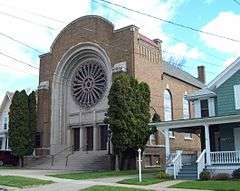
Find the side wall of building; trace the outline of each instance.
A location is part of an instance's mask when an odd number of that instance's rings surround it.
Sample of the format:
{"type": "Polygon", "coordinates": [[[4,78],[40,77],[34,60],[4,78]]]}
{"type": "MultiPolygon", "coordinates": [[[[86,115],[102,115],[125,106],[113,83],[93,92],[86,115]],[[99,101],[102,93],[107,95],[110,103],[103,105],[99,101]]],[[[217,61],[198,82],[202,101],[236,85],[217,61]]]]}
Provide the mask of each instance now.
{"type": "Polygon", "coordinates": [[[219,87],[216,89],[217,99],[217,103],[216,107],[217,115],[221,116],[222,115],[240,114],[240,109],[238,110],[235,109],[235,105],[234,90],[234,85],[240,85],[240,70],[239,70],[219,87]]]}

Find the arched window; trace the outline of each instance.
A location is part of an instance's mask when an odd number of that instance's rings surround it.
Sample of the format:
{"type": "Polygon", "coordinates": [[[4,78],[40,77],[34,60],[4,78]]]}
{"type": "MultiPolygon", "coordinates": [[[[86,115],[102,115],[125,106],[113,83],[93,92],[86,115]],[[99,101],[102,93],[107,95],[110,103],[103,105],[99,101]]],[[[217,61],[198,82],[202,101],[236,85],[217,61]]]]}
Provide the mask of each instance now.
{"type": "MultiPolygon", "coordinates": [[[[164,120],[167,121],[171,121],[173,118],[172,100],[172,96],[170,91],[168,90],[164,90],[164,120]]],[[[169,131],[169,136],[170,138],[174,138],[174,134],[173,131],[169,131]]]]}
{"type": "Polygon", "coordinates": [[[164,90],[164,120],[167,121],[171,121],[172,119],[172,96],[170,91],[168,90],[164,90]]]}
{"type": "Polygon", "coordinates": [[[189,113],[189,103],[184,94],[183,99],[183,119],[189,119],[190,114],[189,113]]]}

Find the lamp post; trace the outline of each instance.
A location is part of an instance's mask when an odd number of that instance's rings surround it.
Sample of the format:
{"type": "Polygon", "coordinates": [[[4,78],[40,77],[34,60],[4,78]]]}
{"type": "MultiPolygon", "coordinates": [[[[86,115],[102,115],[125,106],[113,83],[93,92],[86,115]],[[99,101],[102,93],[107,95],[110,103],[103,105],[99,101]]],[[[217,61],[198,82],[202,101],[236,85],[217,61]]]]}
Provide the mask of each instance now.
{"type": "Polygon", "coordinates": [[[139,147],[138,152],[138,160],[139,174],[139,182],[142,182],[142,178],[141,165],[142,160],[141,159],[141,150],[139,147]]]}

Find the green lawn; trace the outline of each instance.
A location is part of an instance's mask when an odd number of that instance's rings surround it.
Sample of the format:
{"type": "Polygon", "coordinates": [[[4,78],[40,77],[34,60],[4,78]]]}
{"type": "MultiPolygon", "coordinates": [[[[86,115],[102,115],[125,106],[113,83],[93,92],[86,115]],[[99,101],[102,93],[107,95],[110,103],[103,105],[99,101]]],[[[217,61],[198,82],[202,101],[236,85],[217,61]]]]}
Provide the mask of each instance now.
{"type": "Polygon", "coordinates": [[[95,186],[88,188],[80,190],[82,191],[143,191],[143,189],[128,188],[124,187],[120,187],[104,186],[95,186]]]}
{"type": "MultiPolygon", "coordinates": [[[[59,178],[72,179],[76,180],[87,179],[105,178],[107,177],[120,176],[137,175],[138,173],[138,171],[134,170],[129,170],[125,171],[101,171],[81,172],[75,173],[60,174],[48,175],[50,176],[59,178]]],[[[159,172],[159,169],[150,169],[148,170],[144,170],[143,172],[144,174],[149,173],[154,173],[159,172]]]]}
{"type": "Polygon", "coordinates": [[[230,181],[188,181],[176,184],[176,185],[171,186],[171,188],[177,188],[194,189],[206,190],[223,191],[240,191],[240,181],[234,181],[228,180],[230,181]]]}
{"type": "Polygon", "coordinates": [[[43,185],[53,183],[52,181],[43,180],[31,178],[22,177],[18,176],[0,176],[0,185],[12,187],[22,188],[27,187],[38,185],[43,185]]]}
{"type": "Polygon", "coordinates": [[[153,177],[149,176],[151,177],[143,177],[142,182],[139,182],[138,178],[136,178],[126,179],[118,182],[118,183],[123,184],[138,185],[147,185],[156,184],[164,181],[166,180],[160,179],[160,178],[156,176],[151,176],[153,177]]]}

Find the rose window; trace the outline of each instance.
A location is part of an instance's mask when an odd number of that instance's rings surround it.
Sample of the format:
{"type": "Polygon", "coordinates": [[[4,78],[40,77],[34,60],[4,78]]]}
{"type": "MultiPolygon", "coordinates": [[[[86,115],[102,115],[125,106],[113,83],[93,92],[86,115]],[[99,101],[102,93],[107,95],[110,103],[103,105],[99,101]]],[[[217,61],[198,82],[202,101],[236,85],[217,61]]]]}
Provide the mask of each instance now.
{"type": "Polygon", "coordinates": [[[95,105],[100,101],[104,94],[107,86],[107,78],[106,73],[102,65],[96,61],[88,61],[88,62],[81,64],[77,69],[73,77],[72,86],[73,95],[78,104],[82,107],[87,108],[91,107],[95,105]]]}

